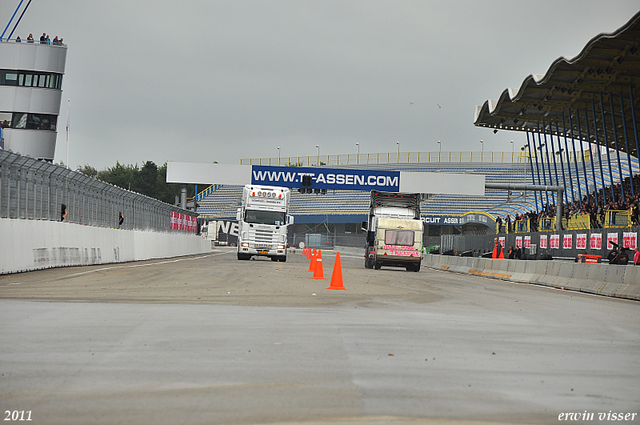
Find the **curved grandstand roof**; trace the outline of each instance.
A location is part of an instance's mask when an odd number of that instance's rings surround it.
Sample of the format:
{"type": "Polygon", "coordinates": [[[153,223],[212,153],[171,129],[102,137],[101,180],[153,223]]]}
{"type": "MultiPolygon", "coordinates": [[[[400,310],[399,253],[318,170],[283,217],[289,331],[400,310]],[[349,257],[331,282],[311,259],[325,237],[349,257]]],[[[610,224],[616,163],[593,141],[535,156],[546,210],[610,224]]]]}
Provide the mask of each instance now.
{"type": "MultiPolygon", "coordinates": [[[[611,148],[615,147],[614,136],[621,140],[626,125],[627,134],[632,135],[640,119],[640,11],[629,22],[611,34],[600,34],[588,42],[579,55],[571,59],[561,57],[552,63],[545,75],[529,75],[518,89],[505,89],[498,100],[488,100],[481,106],[476,106],[474,125],[507,130],[543,132],[547,134],[572,134],[577,139],[605,144],[605,126],[607,140],[611,148]],[[594,114],[596,119],[597,139],[594,130],[594,114]]],[[[628,149],[633,155],[638,156],[637,148],[634,142],[628,149]]],[[[618,149],[626,151],[624,143],[618,149]]],[[[630,135],[629,140],[638,140],[630,135]]]]}

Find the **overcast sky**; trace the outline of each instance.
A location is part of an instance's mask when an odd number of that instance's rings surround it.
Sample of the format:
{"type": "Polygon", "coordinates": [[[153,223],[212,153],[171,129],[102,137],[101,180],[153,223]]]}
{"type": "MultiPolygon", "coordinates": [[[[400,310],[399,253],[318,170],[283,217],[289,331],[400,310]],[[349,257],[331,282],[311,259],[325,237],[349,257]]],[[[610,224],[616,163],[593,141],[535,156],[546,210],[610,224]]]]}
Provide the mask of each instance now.
{"type": "MultiPolygon", "coordinates": [[[[480,140],[484,140],[484,151],[511,151],[510,139],[518,148],[527,142],[523,133],[476,128],[473,124],[474,107],[497,97],[508,87],[518,88],[529,74],[544,74],[556,58],[577,56],[589,40],[600,33],[616,31],[639,10],[637,0],[439,1],[323,1],[109,0],[33,0],[14,36],[63,36],[68,49],[55,162],[67,160],[65,131],[68,99],[71,124],[69,162],[72,168],[87,164],[100,170],[117,164],[139,164],[151,160],[160,165],[167,161],[213,162],[237,164],[241,158],[275,157],[296,156],[315,155],[318,144],[321,155],[355,153],[359,142],[360,153],[396,152],[398,140],[402,152],[437,151],[440,139],[443,151],[480,150],[480,140]]],[[[3,30],[20,0],[0,0],[0,24],[3,30]]]]}

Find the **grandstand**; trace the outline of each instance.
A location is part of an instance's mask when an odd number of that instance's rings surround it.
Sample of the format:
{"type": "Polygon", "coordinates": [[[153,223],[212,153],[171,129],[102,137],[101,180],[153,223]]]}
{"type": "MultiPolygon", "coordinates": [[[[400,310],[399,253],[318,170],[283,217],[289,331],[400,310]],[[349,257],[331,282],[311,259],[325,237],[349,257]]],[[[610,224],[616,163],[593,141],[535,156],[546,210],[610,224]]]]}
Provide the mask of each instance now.
{"type": "MultiPolygon", "coordinates": [[[[621,182],[620,173],[606,166],[604,160],[595,155],[580,155],[577,162],[573,161],[573,154],[567,156],[570,160],[564,163],[564,175],[560,170],[560,164],[548,158],[543,162],[542,157],[529,159],[529,153],[524,149],[516,155],[512,152],[440,152],[367,154],[356,160],[351,155],[331,155],[320,158],[310,157],[304,158],[296,157],[279,159],[282,165],[291,164],[310,166],[320,163],[345,168],[376,169],[402,171],[437,172],[459,174],[480,174],[485,176],[487,183],[504,183],[516,185],[529,185],[538,184],[566,186],[566,200],[571,202],[602,187],[602,181],[606,186],[621,182]],[[588,178],[575,179],[575,172],[588,178]]],[[[485,231],[490,232],[495,228],[495,218],[525,214],[531,211],[540,211],[545,205],[555,203],[553,192],[541,193],[487,189],[484,196],[430,195],[421,204],[423,219],[435,216],[461,216],[470,212],[483,212],[494,218],[492,222],[485,222],[485,231]]],[[[365,220],[369,210],[369,193],[354,191],[329,191],[326,195],[316,194],[300,194],[295,188],[292,192],[291,211],[297,224],[338,223],[359,223],[365,220]]],[[[236,211],[241,201],[241,186],[224,186],[214,185],[200,193],[198,199],[200,217],[210,220],[234,220],[236,211]]],[[[269,158],[242,160],[241,163],[262,164],[277,164],[269,158]]],[[[631,169],[634,175],[640,173],[638,159],[631,157],[631,169]]],[[[442,226],[437,233],[449,233],[453,231],[450,225],[442,226]]],[[[623,176],[628,175],[631,171],[623,166],[623,176]]]]}
{"type": "MultiPolygon", "coordinates": [[[[291,202],[291,213],[295,216],[298,223],[328,222],[333,223],[358,222],[365,219],[369,208],[369,193],[356,191],[329,191],[326,195],[314,194],[300,194],[294,189],[291,202]]],[[[504,182],[505,175],[509,177],[509,181],[515,183],[527,182],[527,173],[524,162],[456,162],[447,160],[442,162],[406,163],[387,162],[383,163],[368,163],[364,160],[359,164],[353,162],[337,164],[343,168],[377,169],[385,170],[455,173],[459,174],[470,173],[483,174],[487,176],[487,181],[504,182]]],[[[220,186],[211,192],[198,198],[200,216],[210,219],[235,219],[235,211],[241,200],[241,186],[220,186]]],[[[439,213],[446,206],[450,214],[462,214],[469,211],[469,200],[465,197],[438,196],[430,197],[424,201],[422,207],[426,213],[439,213]]],[[[507,195],[498,191],[491,191],[490,195],[483,197],[472,197],[471,205],[485,211],[491,207],[507,201],[507,195]]],[[[450,159],[449,153],[442,153],[444,158],[450,159]]],[[[297,157],[292,160],[299,164],[297,157]]],[[[267,159],[260,163],[270,163],[267,159]]],[[[382,154],[386,160],[388,154],[382,154]]],[[[457,152],[453,157],[458,158],[457,152]]],[[[292,163],[287,159],[286,163],[292,163]]]]}

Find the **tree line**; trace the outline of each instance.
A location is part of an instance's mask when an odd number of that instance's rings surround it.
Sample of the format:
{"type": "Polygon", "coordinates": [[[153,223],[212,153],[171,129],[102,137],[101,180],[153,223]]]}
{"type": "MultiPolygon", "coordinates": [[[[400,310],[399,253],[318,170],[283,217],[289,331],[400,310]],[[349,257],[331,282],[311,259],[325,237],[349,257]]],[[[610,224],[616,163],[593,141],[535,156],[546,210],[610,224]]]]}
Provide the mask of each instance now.
{"type": "MultiPolygon", "coordinates": [[[[140,168],[138,164],[132,165],[126,165],[116,162],[116,166],[100,171],[89,165],[79,166],[76,170],[86,175],[121,188],[142,194],[169,204],[174,204],[176,196],[180,197],[181,183],[166,183],[167,162],[159,167],[152,161],[146,161],[140,168]]],[[[195,185],[189,184],[187,187],[188,198],[194,196],[195,185]]],[[[205,189],[202,186],[200,190],[205,189]]]]}

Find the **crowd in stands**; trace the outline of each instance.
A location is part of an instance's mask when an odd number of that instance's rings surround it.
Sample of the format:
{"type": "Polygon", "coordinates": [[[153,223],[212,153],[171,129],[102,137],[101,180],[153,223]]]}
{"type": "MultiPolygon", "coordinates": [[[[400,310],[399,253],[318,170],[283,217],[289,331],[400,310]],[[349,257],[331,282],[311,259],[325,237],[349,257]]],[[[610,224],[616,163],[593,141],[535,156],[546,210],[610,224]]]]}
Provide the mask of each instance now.
{"type": "MultiPolygon", "coordinates": [[[[590,228],[600,228],[604,226],[606,211],[629,211],[632,226],[638,226],[640,222],[639,214],[640,202],[640,174],[633,176],[633,194],[629,177],[625,178],[622,185],[618,184],[607,187],[605,191],[601,189],[583,197],[582,201],[569,202],[563,209],[564,219],[568,220],[584,214],[589,214],[590,228]],[[624,202],[622,196],[624,190],[624,202]]],[[[513,220],[508,214],[503,220],[499,216],[497,220],[499,226],[504,226],[504,230],[511,232],[515,230],[515,222],[529,219],[529,230],[533,232],[538,231],[541,220],[556,217],[556,205],[548,202],[539,212],[531,211],[525,214],[516,214],[513,220]]]]}

